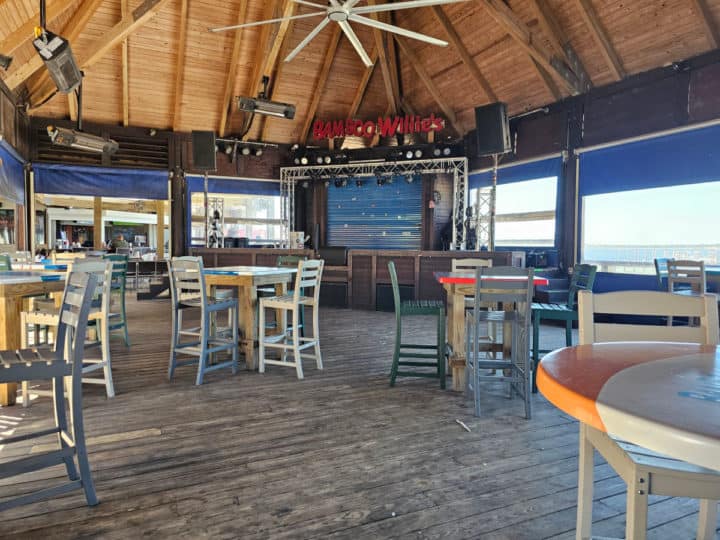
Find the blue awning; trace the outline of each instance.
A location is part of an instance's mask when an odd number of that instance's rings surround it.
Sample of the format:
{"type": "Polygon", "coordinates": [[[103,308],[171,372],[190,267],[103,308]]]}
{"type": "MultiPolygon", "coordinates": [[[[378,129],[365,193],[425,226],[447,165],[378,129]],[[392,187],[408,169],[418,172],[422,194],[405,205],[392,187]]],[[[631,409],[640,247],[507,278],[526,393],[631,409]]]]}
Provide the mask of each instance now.
{"type": "MultiPolygon", "coordinates": [[[[208,176],[208,192],[219,194],[243,194],[266,195],[273,195],[280,196],[280,184],[279,180],[257,180],[241,178],[234,178],[218,177],[208,176]]],[[[196,175],[186,175],[187,192],[204,192],[204,177],[196,175]]]]}
{"type": "Polygon", "coordinates": [[[0,197],[10,200],[18,204],[25,204],[25,181],[24,162],[13,148],[5,141],[0,140],[0,197]]]}
{"type": "Polygon", "coordinates": [[[168,172],[160,170],[143,170],[52,164],[33,164],[36,193],[67,195],[129,198],[164,200],[168,199],[168,172]]]}
{"type": "Polygon", "coordinates": [[[595,150],[589,150],[580,154],[579,190],[580,196],[715,181],[720,180],[720,126],[716,125],[595,150]]]}
{"type": "MultiPolygon", "coordinates": [[[[514,164],[509,164],[498,167],[498,184],[504,184],[551,177],[558,177],[562,175],[563,160],[561,155],[553,157],[524,163],[514,164]]],[[[492,183],[492,179],[493,173],[492,168],[480,171],[470,173],[468,177],[468,183],[470,188],[489,187],[492,183]]]]}

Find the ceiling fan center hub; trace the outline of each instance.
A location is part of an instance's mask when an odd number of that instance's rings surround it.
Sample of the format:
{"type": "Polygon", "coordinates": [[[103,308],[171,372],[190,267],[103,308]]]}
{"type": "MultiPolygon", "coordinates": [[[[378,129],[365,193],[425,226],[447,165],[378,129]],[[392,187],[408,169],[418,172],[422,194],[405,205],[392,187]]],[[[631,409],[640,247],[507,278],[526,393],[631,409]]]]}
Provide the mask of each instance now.
{"type": "Polygon", "coordinates": [[[332,7],[328,9],[328,18],[333,21],[338,22],[344,22],[348,20],[349,16],[349,12],[341,7],[332,7]]]}

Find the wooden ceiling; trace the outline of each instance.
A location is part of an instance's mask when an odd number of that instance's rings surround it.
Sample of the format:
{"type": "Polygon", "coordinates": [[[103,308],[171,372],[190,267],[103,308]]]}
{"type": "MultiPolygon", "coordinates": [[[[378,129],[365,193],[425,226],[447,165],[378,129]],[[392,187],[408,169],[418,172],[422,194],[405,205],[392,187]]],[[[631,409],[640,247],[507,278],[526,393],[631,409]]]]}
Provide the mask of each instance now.
{"type": "MultiPolygon", "coordinates": [[[[213,130],[226,136],[241,134],[246,115],[232,111],[232,96],[257,94],[263,73],[271,76],[273,100],[296,104],[297,114],[293,121],[256,116],[246,136],[251,140],[287,143],[313,140],[310,128],[313,119],[373,118],[396,110],[418,114],[441,113],[449,120],[448,135],[464,133],[474,127],[473,107],[498,100],[507,102],[512,115],[582,91],[588,84],[599,86],[719,47],[720,0],[475,0],[443,6],[403,10],[384,17],[386,21],[451,42],[444,48],[410,40],[394,41],[390,34],[352,25],[372,59],[379,58],[374,67],[367,70],[346,38],[331,23],[290,63],[281,61],[312,29],[320,18],[300,19],[288,25],[274,24],[217,34],[207,32],[208,28],[308,12],[310,8],[283,0],[47,0],[49,29],[69,39],[78,62],[85,68],[83,118],[90,121],[180,131],[213,130]]],[[[0,53],[15,57],[10,69],[0,75],[10,87],[29,95],[31,115],[74,118],[77,107],[74,98],[52,93],[53,87],[31,44],[32,28],[37,24],[39,0],[0,0],[0,53]]]]}

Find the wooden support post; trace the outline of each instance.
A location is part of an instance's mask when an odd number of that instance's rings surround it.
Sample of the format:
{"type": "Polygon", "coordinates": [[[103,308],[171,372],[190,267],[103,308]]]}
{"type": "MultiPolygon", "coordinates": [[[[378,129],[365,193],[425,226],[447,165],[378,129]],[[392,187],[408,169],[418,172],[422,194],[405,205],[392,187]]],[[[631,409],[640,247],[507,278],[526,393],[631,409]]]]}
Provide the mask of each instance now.
{"type": "Polygon", "coordinates": [[[157,200],[157,225],[156,256],[156,260],[160,260],[164,259],[164,239],[165,217],[165,200],[157,200]]]}
{"type": "Polygon", "coordinates": [[[102,197],[94,197],[93,216],[93,247],[97,250],[103,246],[103,224],[102,197]]]}

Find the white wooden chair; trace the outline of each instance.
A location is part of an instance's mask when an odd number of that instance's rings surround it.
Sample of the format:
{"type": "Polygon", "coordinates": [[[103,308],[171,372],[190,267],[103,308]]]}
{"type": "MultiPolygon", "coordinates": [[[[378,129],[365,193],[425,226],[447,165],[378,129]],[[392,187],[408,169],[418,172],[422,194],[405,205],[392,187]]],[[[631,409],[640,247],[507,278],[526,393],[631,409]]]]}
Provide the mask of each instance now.
{"type": "MultiPolygon", "coordinates": [[[[112,262],[101,260],[86,261],[78,260],[69,265],[67,276],[73,272],[81,272],[95,275],[97,279],[97,284],[88,318],[89,322],[95,322],[96,337],[89,345],[100,349],[100,355],[90,355],[86,352],[83,359],[82,378],[82,383],[105,385],[107,398],[111,398],[115,396],[112,375],[110,349],[109,322],[112,316],[110,311],[112,272],[112,262]],[[102,376],[90,374],[102,369],[102,376]]],[[[21,312],[21,347],[28,348],[28,325],[43,326],[56,329],[60,321],[60,313],[58,308],[45,306],[41,310],[21,312]]],[[[23,406],[28,407],[31,402],[28,381],[23,381],[21,386],[22,390],[23,406]]],[[[38,395],[52,394],[52,392],[33,390],[38,395]]]]}
{"type": "Polygon", "coordinates": [[[82,251],[78,252],[59,252],[53,251],[51,254],[51,259],[53,263],[69,263],[74,261],[78,259],[82,259],[86,258],[86,252],[82,251]]]}
{"type": "Polygon", "coordinates": [[[259,372],[264,373],[266,364],[290,367],[295,367],[298,379],[303,379],[302,356],[315,359],[318,370],[323,369],[319,337],[319,298],[320,286],[324,264],[324,260],[303,260],[298,263],[298,270],[293,293],[280,296],[260,298],[259,318],[259,372]],[[282,332],[274,335],[266,335],[265,320],[265,309],[274,309],[282,312],[282,316],[285,320],[279,321],[278,327],[282,332]],[[301,307],[311,307],[313,316],[312,335],[308,336],[305,330],[305,336],[301,336],[300,315],[301,307]],[[265,358],[266,348],[281,350],[281,360],[276,360],[265,358]],[[302,351],[314,347],[314,355],[308,354],[303,355],[302,351]],[[284,326],[288,313],[291,317],[292,325],[284,326]],[[288,353],[292,353],[293,361],[288,360],[288,353]],[[312,289],[312,296],[303,295],[312,289]]]}
{"type": "Polygon", "coordinates": [[[706,292],[706,282],[705,265],[704,261],[679,260],[669,259],[667,262],[667,270],[668,292],[676,292],[680,286],[685,286],[685,289],[689,288],[694,294],[702,294],[706,292]]]}
{"type": "MultiPolygon", "coordinates": [[[[646,536],[648,507],[648,495],[691,497],[700,499],[699,526],[697,536],[698,540],[714,540],[717,523],[717,501],[720,497],[720,473],[684,462],[611,437],[585,424],[581,424],[578,494],[578,524],[576,539],[591,539],[593,488],[593,449],[597,450],[627,484],[626,539],[644,540],[646,536]]],[[[579,306],[579,344],[588,344],[599,342],[628,341],[688,342],[704,344],[719,344],[717,296],[710,294],[688,296],[656,291],[629,291],[594,294],[589,291],[580,291],[578,296],[579,306]],[[664,325],[600,323],[594,321],[594,314],[607,314],[660,317],[668,315],[699,318],[699,326],[669,326],[664,325]]]]}

